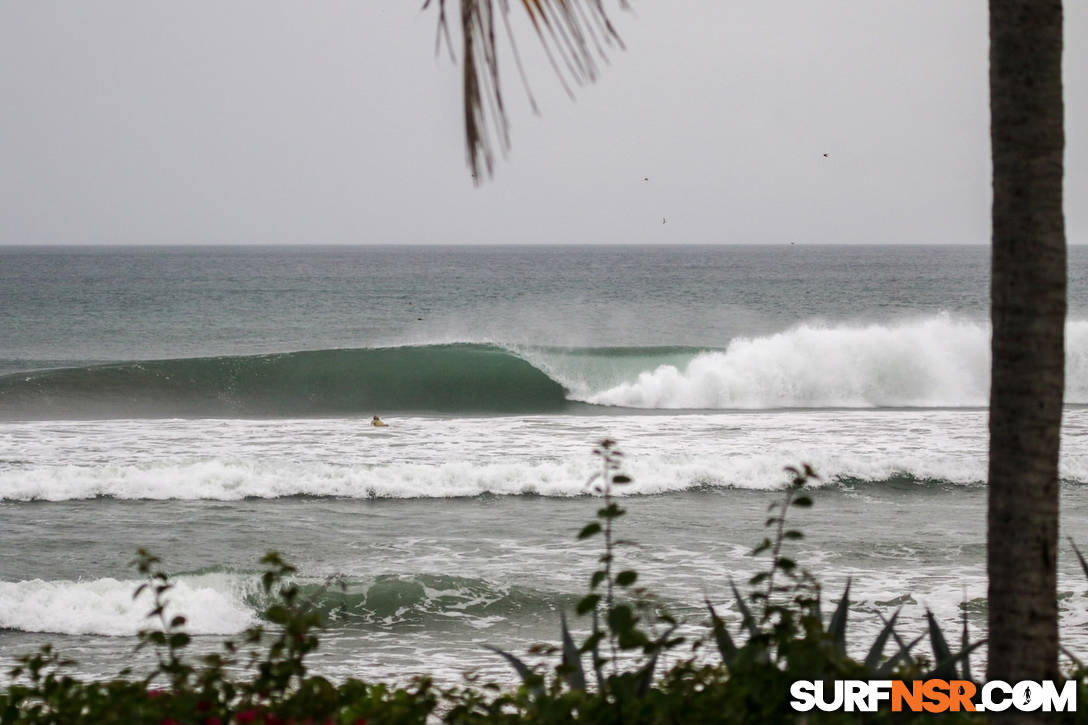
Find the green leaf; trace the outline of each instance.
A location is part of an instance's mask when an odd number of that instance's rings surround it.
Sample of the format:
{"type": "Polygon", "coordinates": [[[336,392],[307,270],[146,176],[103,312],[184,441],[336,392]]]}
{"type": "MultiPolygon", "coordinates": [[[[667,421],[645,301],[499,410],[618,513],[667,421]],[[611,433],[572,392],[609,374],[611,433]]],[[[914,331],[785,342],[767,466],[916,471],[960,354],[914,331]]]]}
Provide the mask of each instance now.
{"type": "Polygon", "coordinates": [[[278,604],[273,604],[266,609],[264,614],[266,619],[276,624],[285,625],[290,618],[290,611],[282,605],[278,604]]]}
{"type": "Polygon", "coordinates": [[[636,620],[632,610],[628,605],[620,604],[612,608],[607,614],[607,622],[610,629],[614,632],[623,632],[628,631],[633,628],[636,620]]]}
{"type": "Polygon", "coordinates": [[[601,532],[602,528],[599,522],[592,522],[584,527],[579,533],[577,537],[578,540],[583,540],[601,532]]]}
{"type": "Polygon", "coordinates": [[[793,500],[792,505],[803,508],[807,508],[812,506],[813,502],[811,498],[807,496],[800,496],[793,500]]]}
{"type": "Polygon", "coordinates": [[[606,572],[603,570],[595,571],[591,577],[590,588],[594,589],[604,580],[606,576],[606,572]]]}
{"type": "Polygon", "coordinates": [[[795,530],[788,530],[784,532],[783,537],[790,540],[798,540],[803,538],[804,536],[802,532],[795,530]]]}
{"type": "Polygon", "coordinates": [[[624,474],[618,474],[612,477],[612,483],[619,485],[629,484],[633,480],[628,476],[624,474]]]}
{"type": "Polygon", "coordinates": [[[600,594],[589,594],[581,599],[576,606],[576,610],[579,615],[583,615],[588,612],[594,610],[598,605],[601,600],[600,594]]]}
{"type": "Polygon", "coordinates": [[[607,506],[598,510],[597,514],[599,518],[606,519],[614,519],[624,515],[626,512],[613,502],[607,506]]]}
{"type": "Polygon", "coordinates": [[[638,578],[638,572],[631,570],[626,570],[617,574],[615,581],[618,586],[625,587],[632,585],[638,578]]]}
{"type": "Polygon", "coordinates": [[[631,628],[620,633],[617,638],[618,643],[620,648],[624,650],[641,649],[645,649],[649,647],[651,643],[647,636],[642,632],[632,626],[631,628]]]}

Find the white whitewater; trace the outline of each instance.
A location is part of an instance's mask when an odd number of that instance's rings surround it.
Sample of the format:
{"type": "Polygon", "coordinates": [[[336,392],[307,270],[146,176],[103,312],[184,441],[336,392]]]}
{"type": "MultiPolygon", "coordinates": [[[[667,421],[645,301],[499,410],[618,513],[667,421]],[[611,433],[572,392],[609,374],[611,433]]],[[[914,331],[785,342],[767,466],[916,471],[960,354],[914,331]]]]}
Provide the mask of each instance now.
{"type": "MultiPolygon", "coordinates": [[[[918,410],[829,410],[713,413],[700,415],[539,416],[454,419],[433,417],[389,418],[390,428],[377,431],[364,419],[235,420],[128,420],[0,423],[0,501],[69,500],[106,496],[121,499],[234,500],[302,495],[359,498],[433,498],[499,495],[577,496],[585,493],[585,481],[597,469],[588,449],[606,435],[620,440],[636,483],[624,489],[626,494],[655,494],[709,487],[772,489],[783,484],[782,465],[805,461],[816,467],[828,482],[880,482],[896,476],[958,484],[980,484],[986,477],[986,410],[918,410]]],[[[1061,473],[1068,482],[1088,484],[1088,408],[1066,410],[1061,473]]]]}
{"type": "MultiPolygon", "coordinates": [[[[987,323],[939,315],[912,322],[861,325],[805,323],[771,336],[733,339],[724,351],[702,353],[684,367],[665,364],[639,374],[637,378],[585,396],[583,400],[595,404],[654,409],[741,409],[851,407],[974,407],[988,405],[990,328],[987,323]]],[[[1088,404],[1088,321],[1071,321],[1067,327],[1067,403],[1088,404]]]]}

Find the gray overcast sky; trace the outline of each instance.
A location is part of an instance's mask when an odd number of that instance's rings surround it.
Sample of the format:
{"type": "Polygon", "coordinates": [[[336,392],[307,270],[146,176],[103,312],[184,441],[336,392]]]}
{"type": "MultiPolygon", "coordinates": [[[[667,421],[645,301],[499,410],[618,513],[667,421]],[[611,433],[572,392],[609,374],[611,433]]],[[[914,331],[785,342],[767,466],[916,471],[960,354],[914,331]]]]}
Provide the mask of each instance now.
{"type": "MultiPolygon", "coordinates": [[[[917,242],[984,243],[989,239],[989,191],[986,2],[980,0],[633,0],[634,13],[614,13],[628,50],[614,55],[600,82],[567,101],[517,11],[520,45],[543,115],[532,116],[513,65],[504,66],[508,103],[512,108],[513,149],[491,182],[473,189],[464,161],[458,69],[433,53],[436,13],[419,11],[420,0],[0,0],[0,243],[643,243],[700,242],[754,243],[917,242]]],[[[1088,1],[1066,1],[1067,222],[1070,243],[1088,242],[1088,1]]]]}

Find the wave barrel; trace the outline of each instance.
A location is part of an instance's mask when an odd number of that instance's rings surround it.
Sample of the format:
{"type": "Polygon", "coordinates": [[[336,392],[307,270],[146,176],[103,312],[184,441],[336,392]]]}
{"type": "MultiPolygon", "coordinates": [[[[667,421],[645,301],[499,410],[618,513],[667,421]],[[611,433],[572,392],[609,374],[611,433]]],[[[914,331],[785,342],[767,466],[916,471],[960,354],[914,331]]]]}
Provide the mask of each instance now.
{"type": "Polygon", "coordinates": [[[560,411],[569,405],[565,388],[526,361],[502,349],[488,345],[460,344],[394,348],[327,350],[265,355],[142,361],[0,375],[0,419],[241,416],[299,416],[417,412],[454,413],[519,413],[560,411]]]}

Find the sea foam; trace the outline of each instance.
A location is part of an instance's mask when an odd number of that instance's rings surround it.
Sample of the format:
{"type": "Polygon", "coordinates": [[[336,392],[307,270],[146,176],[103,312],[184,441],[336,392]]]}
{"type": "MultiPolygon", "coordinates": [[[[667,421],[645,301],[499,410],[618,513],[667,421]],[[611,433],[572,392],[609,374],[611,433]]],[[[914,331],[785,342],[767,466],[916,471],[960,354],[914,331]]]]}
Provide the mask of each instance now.
{"type": "MultiPolygon", "coordinates": [[[[92,634],[116,636],[131,636],[158,623],[148,618],[148,612],[153,608],[151,592],[147,589],[134,599],[133,594],[141,582],[105,578],[86,581],[52,581],[34,580],[15,582],[0,582],[0,629],[67,634],[92,634]]],[[[256,622],[254,612],[245,604],[242,584],[224,573],[175,578],[168,596],[167,618],[183,612],[187,619],[185,630],[193,634],[237,634],[256,622]]]]}
{"type": "MultiPolygon", "coordinates": [[[[627,454],[625,466],[635,482],[620,491],[626,496],[718,488],[775,489],[784,483],[783,465],[802,462],[813,464],[828,484],[877,485],[892,480],[975,485],[986,480],[986,410],[917,410],[836,410],[599,416],[479,418],[475,419],[415,418],[393,419],[389,432],[375,433],[361,420],[186,420],[7,423],[0,430],[0,500],[154,499],[227,500],[297,496],[361,498],[435,498],[501,495],[576,496],[587,493],[586,481],[599,467],[589,449],[604,436],[616,437],[627,454]]],[[[1066,409],[1060,474],[1069,483],[1088,483],[1088,408],[1066,409]]]]}
{"type": "MultiPolygon", "coordinates": [[[[640,373],[636,379],[586,396],[587,403],[655,409],[732,409],[848,407],[967,407],[988,405],[990,329],[988,323],[939,316],[896,324],[847,325],[802,324],[772,336],[733,339],[724,351],[702,353],[684,367],[665,365],[640,373]]],[[[1088,404],[1088,321],[1073,321],[1067,325],[1067,403],[1088,404]]]]}

